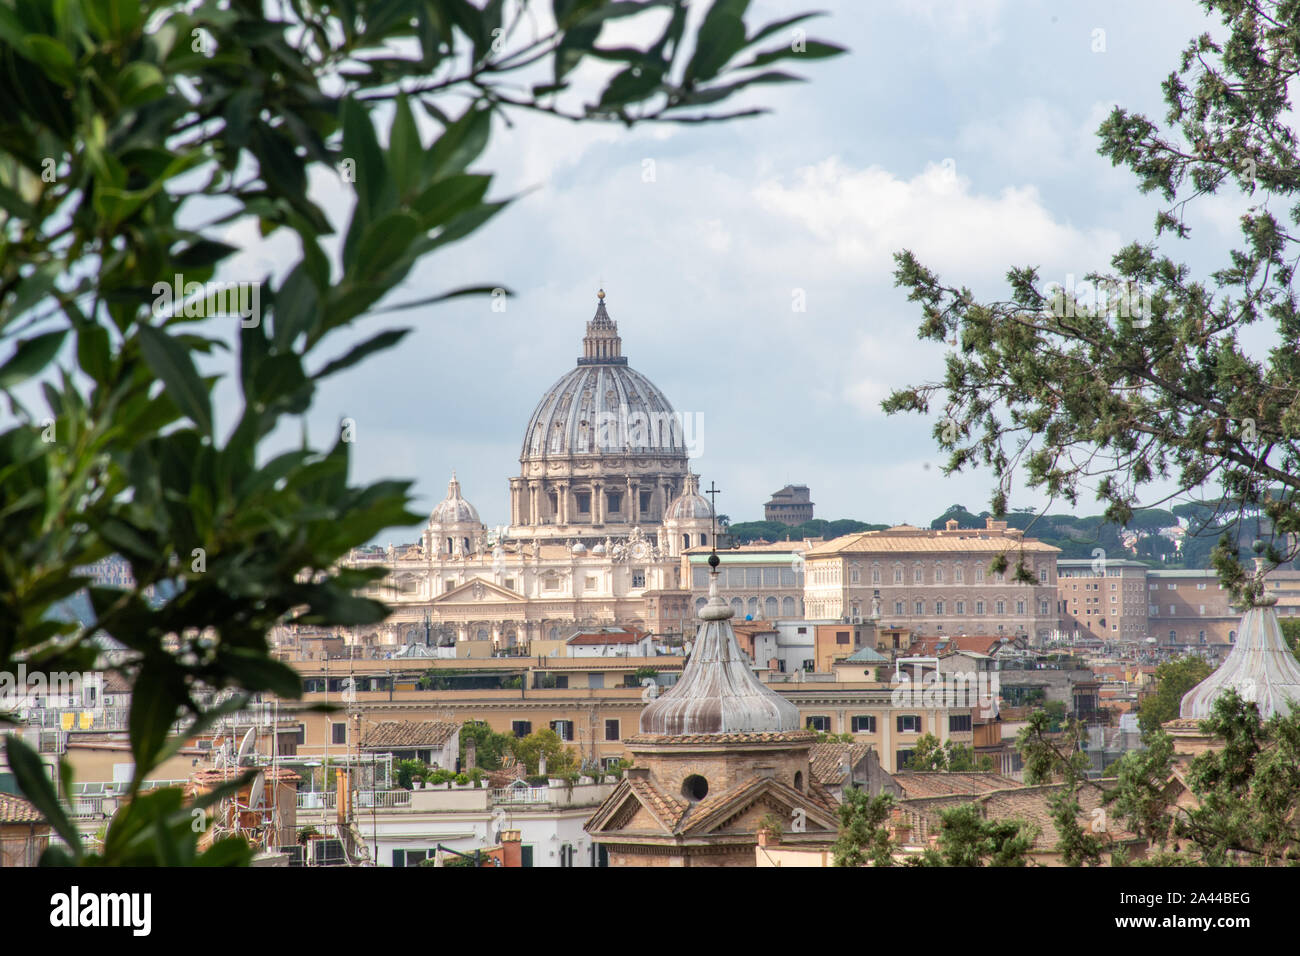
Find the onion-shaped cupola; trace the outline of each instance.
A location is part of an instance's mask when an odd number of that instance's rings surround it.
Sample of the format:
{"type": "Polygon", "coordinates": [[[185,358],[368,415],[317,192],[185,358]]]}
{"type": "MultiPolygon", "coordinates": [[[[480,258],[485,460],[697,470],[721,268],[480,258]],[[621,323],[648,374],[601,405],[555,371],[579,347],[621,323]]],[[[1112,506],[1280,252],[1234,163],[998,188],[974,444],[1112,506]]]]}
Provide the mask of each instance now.
{"type": "Polygon", "coordinates": [[[1283,639],[1275,607],[1277,596],[1264,592],[1262,560],[1257,559],[1257,584],[1253,604],[1242,615],[1236,642],[1228,656],[1214,672],[1184,695],[1180,705],[1180,718],[1206,719],[1211,716],[1216,699],[1231,688],[1246,700],[1255,702],[1262,718],[1267,719],[1276,714],[1287,715],[1300,706],[1300,664],[1283,639]]]}
{"type": "Polygon", "coordinates": [[[711,567],[709,599],[700,612],[701,622],[691,655],[678,682],[642,710],[639,729],[643,734],[676,735],[755,733],[795,731],[802,728],[797,707],[764,684],[755,676],[750,662],[737,643],[730,621],[733,612],[717,593],[718,557],[714,553],[709,560],[711,567]]]}

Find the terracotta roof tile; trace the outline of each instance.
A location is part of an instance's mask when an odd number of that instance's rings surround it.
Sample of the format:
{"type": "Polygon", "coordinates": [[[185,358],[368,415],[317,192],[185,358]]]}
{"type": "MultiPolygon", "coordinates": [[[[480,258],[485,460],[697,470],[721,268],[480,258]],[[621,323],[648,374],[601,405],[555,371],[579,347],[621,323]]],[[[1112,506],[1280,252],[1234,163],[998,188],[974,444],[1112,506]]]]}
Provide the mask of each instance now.
{"type": "Polygon", "coordinates": [[[817,743],[810,750],[810,766],[814,778],[822,784],[837,786],[842,784],[848,775],[844,765],[847,756],[849,767],[857,766],[871,749],[871,745],[864,743],[817,743]]]}
{"type": "Polygon", "coordinates": [[[979,794],[997,790],[1017,789],[1023,785],[1016,779],[993,772],[898,771],[893,775],[893,779],[902,789],[904,799],[979,794]]]}
{"type": "Polygon", "coordinates": [[[685,802],[665,794],[647,780],[642,778],[628,778],[629,787],[636,796],[670,833],[675,831],[688,806],[685,802]]]}
{"type": "Polygon", "coordinates": [[[0,823],[16,823],[43,822],[43,817],[34,804],[21,797],[6,793],[0,793],[0,823]]]}
{"type": "Polygon", "coordinates": [[[666,744],[753,743],[769,743],[815,741],[817,735],[809,731],[799,730],[793,731],[745,733],[692,734],[682,735],[637,734],[626,739],[625,743],[666,744]]]}
{"type": "Polygon", "coordinates": [[[367,728],[360,746],[370,749],[389,747],[409,748],[414,747],[426,747],[441,748],[461,728],[458,723],[434,721],[393,721],[380,722],[367,728]]]}
{"type": "MultiPolygon", "coordinates": [[[[970,802],[979,807],[986,818],[1000,820],[1018,819],[1037,826],[1039,831],[1034,846],[1036,852],[1052,851],[1057,844],[1058,835],[1051,817],[1049,799],[1066,788],[1064,783],[993,791],[973,796],[965,795],[903,800],[900,805],[918,830],[912,839],[924,841],[930,834],[939,832],[941,810],[970,802]]],[[[1114,784],[1091,785],[1086,783],[1078,790],[1078,800],[1081,810],[1078,820],[1087,832],[1095,832],[1106,844],[1133,841],[1137,836],[1121,827],[1113,816],[1106,822],[1110,825],[1099,831],[1091,830],[1095,820],[1094,811],[1102,807],[1103,791],[1114,784]]]]}
{"type": "Polygon", "coordinates": [[[1045,554],[1057,554],[1060,549],[1033,538],[1022,538],[1019,532],[1011,528],[1006,532],[984,529],[960,529],[952,531],[932,531],[903,526],[881,531],[858,532],[833,539],[808,550],[805,555],[808,559],[839,554],[858,553],[900,553],[940,552],[949,553],[972,552],[994,554],[1012,549],[1045,554]]]}

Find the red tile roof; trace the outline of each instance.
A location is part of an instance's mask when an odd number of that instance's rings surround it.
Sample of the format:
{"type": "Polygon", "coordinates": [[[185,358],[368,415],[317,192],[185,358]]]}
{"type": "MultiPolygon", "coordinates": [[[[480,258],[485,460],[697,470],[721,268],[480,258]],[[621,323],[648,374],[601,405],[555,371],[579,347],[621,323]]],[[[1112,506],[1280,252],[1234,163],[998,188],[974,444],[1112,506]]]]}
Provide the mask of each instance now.
{"type": "Polygon", "coordinates": [[[380,722],[367,728],[360,745],[368,750],[388,747],[403,748],[423,747],[440,748],[460,729],[460,725],[452,722],[428,721],[399,721],[394,720],[380,722]]]}
{"type": "Polygon", "coordinates": [[[22,797],[6,793],[0,793],[0,824],[17,823],[37,823],[44,822],[44,818],[34,805],[22,797]]]}

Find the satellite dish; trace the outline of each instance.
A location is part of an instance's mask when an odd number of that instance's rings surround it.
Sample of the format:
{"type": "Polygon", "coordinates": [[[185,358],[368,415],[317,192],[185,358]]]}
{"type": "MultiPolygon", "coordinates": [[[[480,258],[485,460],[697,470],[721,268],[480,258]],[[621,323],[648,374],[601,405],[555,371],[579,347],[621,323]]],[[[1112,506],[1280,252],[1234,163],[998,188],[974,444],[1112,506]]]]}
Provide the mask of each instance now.
{"type": "Polygon", "coordinates": [[[259,771],[254,778],[250,785],[250,789],[249,810],[256,809],[265,805],[265,772],[259,771]]]}
{"type": "Polygon", "coordinates": [[[236,764],[240,766],[245,765],[245,761],[253,752],[256,739],[256,727],[252,727],[245,735],[240,745],[236,764]]]}

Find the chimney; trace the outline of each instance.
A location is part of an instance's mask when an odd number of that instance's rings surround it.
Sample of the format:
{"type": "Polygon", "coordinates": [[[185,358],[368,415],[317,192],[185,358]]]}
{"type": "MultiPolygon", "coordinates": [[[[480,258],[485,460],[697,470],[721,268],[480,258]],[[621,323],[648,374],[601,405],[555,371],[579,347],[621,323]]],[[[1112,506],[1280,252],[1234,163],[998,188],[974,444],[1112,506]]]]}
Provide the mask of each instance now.
{"type": "Polygon", "coordinates": [[[945,525],[946,531],[954,531],[959,529],[959,521],[956,519],[949,519],[945,525]]]}
{"type": "Polygon", "coordinates": [[[510,868],[522,868],[521,830],[503,830],[500,837],[502,846],[503,866],[510,868]]]}

